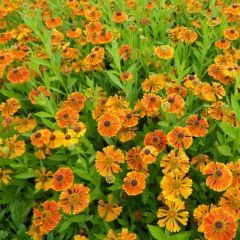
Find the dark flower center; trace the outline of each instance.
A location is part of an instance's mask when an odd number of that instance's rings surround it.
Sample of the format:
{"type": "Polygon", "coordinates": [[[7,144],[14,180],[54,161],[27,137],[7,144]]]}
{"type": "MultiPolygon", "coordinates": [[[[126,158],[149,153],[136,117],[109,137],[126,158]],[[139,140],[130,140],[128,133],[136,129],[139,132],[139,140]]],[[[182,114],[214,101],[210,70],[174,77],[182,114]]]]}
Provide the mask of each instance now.
{"type": "Polygon", "coordinates": [[[151,97],[150,100],[152,102],[153,102],[157,99],[155,97],[151,97]]]}
{"type": "Polygon", "coordinates": [[[221,229],[223,226],[223,225],[222,221],[217,221],[215,222],[215,226],[217,229],[221,229]]]}
{"type": "Polygon", "coordinates": [[[81,131],[81,127],[77,125],[77,126],[74,127],[74,131],[77,132],[77,133],[81,131]]]}
{"type": "Polygon", "coordinates": [[[35,133],[34,137],[35,135],[35,138],[40,138],[41,137],[41,133],[40,132],[36,132],[38,133],[35,133]]]}
{"type": "Polygon", "coordinates": [[[111,124],[112,123],[108,120],[107,119],[104,123],[105,128],[106,127],[109,127],[111,124]]]}
{"type": "Polygon", "coordinates": [[[178,138],[183,138],[184,136],[184,134],[180,132],[180,133],[177,134],[178,138]]]}
{"type": "Polygon", "coordinates": [[[116,14],[117,16],[121,16],[123,14],[121,12],[117,12],[116,14]]]}
{"type": "Polygon", "coordinates": [[[147,149],[144,151],[145,155],[148,155],[152,152],[148,149],[147,149]]]}
{"type": "Polygon", "coordinates": [[[170,103],[174,103],[175,102],[175,98],[171,97],[169,98],[168,99],[169,104],[170,103]]]}
{"type": "Polygon", "coordinates": [[[50,137],[50,141],[51,139],[52,141],[57,137],[55,135],[51,135],[50,137]]]}
{"type": "Polygon", "coordinates": [[[56,177],[57,181],[61,181],[63,178],[63,176],[61,175],[57,175],[56,177]]]}
{"type": "Polygon", "coordinates": [[[221,170],[217,170],[216,173],[217,176],[220,177],[222,176],[222,171],[221,170]]]}
{"type": "Polygon", "coordinates": [[[226,40],[224,39],[221,40],[222,43],[226,43],[226,40]]]}
{"type": "Polygon", "coordinates": [[[68,117],[68,113],[66,113],[62,115],[64,116],[62,117],[67,118],[68,117]]]}
{"type": "Polygon", "coordinates": [[[65,140],[70,140],[71,139],[71,135],[67,134],[65,137],[65,140]]]}
{"type": "Polygon", "coordinates": [[[13,74],[17,74],[18,73],[18,69],[14,69],[13,72],[13,74]]]}
{"type": "Polygon", "coordinates": [[[233,28],[230,32],[230,33],[234,34],[235,32],[235,30],[233,28]]]}
{"type": "Polygon", "coordinates": [[[195,76],[194,75],[190,75],[189,78],[190,80],[194,80],[195,78],[195,76]]]}
{"type": "Polygon", "coordinates": [[[3,56],[2,54],[0,57],[0,60],[4,60],[5,58],[4,54],[3,56]]]}
{"type": "Polygon", "coordinates": [[[196,120],[194,123],[195,126],[199,126],[200,122],[199,124],[199,120],[196,120]]]}
{"type": "Polygon", "coordinates": [[[153,137],[153,142],[158,142],[158,137],[156,136],[153,137]]]}
{"type": "Polygon", "coordinates": [[[127,118],[130,119],[131,119],[133,115],[130,113],[128,115],[127,113],[127,118]]]}
{"type": "Polygon", "coordinates": [[[131,181],[131,185],[135,187],[135,185],[136,187],[138,183],[136,179],[135,179],[131,181]]]}

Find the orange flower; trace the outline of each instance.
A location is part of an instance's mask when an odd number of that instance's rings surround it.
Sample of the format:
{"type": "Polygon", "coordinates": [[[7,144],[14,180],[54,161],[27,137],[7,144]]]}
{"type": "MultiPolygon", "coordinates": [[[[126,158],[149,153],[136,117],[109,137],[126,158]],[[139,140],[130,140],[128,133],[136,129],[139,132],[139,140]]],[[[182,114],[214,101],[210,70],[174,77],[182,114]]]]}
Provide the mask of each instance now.
{"type": "Polygon", "coordinates": [[[142,170],[145,166],[143,160],[140,155],[141,149],[141,147],[134,147],[132,148],[127,152],[126,159],[128,167],[128,168],[133,170],[138,171],[142,170]]]}
{"type": "Polygon", "coordinates": [[[223,118],[225,114],[225,110],[226,108],[223,102],[219,101],[212,103],[210,107],[208,109],[208,113],[213,119],[218,120],[222,120],[222,118],[223,118]]]}
{"type": "Polygon", "coordinates": [[[207,121],[206,118],[199,118],[197,114],[195,114],[190,116],[189,116],[186,122],[186,126],[189,130],[190,131],[192,136],[197,137],[202,137],[206,135],[208,130],[208,128],[209,126],[207,121]]]}
{"type": "Polygon", "coordinates": [[[160,183],[160,185],[163,191],[162,192],[163,195],[165,199],[172,201],[174,201],[182,197],[185,199],[186,199],[191,195],[192,191],[192,180],[188,177],[183,176],[185,175],[170,175],[168,174],[163,177],[160,183]]]}
{"type": "Polygon", "coordinates": [[[32,104],[37,104],[38,99],[39,99],[44,96],[48,97],[52,94],[51,93],[45,86],[40,86],[36,89],[32,89],[29,94],[29,98],[32,104]]]}
{"type": "Polygon", "coordinates": [[[148,78],[143,81],[141,85],[144,92],[158,93],[160,90],[164,88],[166,83],[165,80],[165,76],[162,74],[153,74],[155,75],[150,75],[148,78]]]}
{"type": "Polygon", "coordinates": [[[24,66],[20,67],[14,69],[10,69],[7,76],[10,82],[13,83],[19,84],[24,83],[28,81],[29,81],[30,77],[30,75],[28,69],[24,66]]]}
{"type": "Polygon", "coordinates": [[[65,107],[61,109],[56,113],[56,118],[58,126],[62,127],[63,128],[71,127],[71,126],[76,124],[78,120],[79,116],[78,112],[74,109],[70,107],[65,107]]]}
{"type": "Polygon", "coordinates": [[[14,127],[17,132],[21,133],[25,133],[30,131],[34,129],[37,125],[37,124],[36,120],[31,117],[31,115],[30,115],[26,118],[22,118],[16,117],[14,120],[14,127]]]}
{"type": "Polygon", "coordinates": [[[114,146],[112,145],[104,148],[103,147],[103,152],[101,152],[97,151],[96,156],[96,168],[99,174],[104,177],[112,176],[114,174],[112,173],[117,173],[121,171],[119,164],[124,162],[124,156],[121,150],[120,149],[114,150],[114,146]]]}
{"type": "Polygon", "coordinates": [[[82,184],[75,184],[70,188],[62,192],[59,197],[59,205],[62,209],[65,214],[78,214],[84,211],[88,206],[90,202],[90,197],[89,193],[90,189],[82,184]]]}
{"type": "Polygon", "coordinates": [[[58,204],[54,201],[47,201],[43,202],[41,207],[40,209],[36,208],[34,208],[33,213],[33,223],[35,226],[39,226],[43,233],[47,234],[48,233],[54,229],[60,221],[61,220],[61,216],[58,210],[58,204]]]}
{"type": "Polygon", "coordinates": [[[59,147],[63,144],[63,140],[65,136],[64,137],[64,133],[58,130],[57,130],[53,132],[49,138],[48,144],[47,144],[50,149],[54,149],[59,147]]]}
{"type": "Polygon", "coordinates": [[[32,145],[36,146],[37,147],[41,147],[45,145],[43,144],[47,144],[50,138],[51,134],[51,132],[47,129],[42,129],[40,130],[39,130],[31,135],[31,141],[32,145]]]}
{"type": "Polygon", "coordinates": [[[184,175],[188,172],[190,167],[189,163],[189,159],[185,152],[181,150],[178,150],[178,152],[175,148],[174,150],[170,150],[172,151],[166,155],[164,155],[160,162],[160,165],[163,169],[163,173],[166,175],[170,174],[177,175],[184,175]]]}
{"type": "Polygon", "coordinates": [[[134,114],[133,110],[129,109],[125,109],[127,110],[124,110],[125,115],[124,119],[123,126],[127,128],[136,126],[138,123],[138,115],[136,114],[134,114]]]}
{"type": "Polygon", "coordinates": [[[174,129],[167,134],[167,139],[169,144],[175,148],[183,148],[187,149],[191,146],[192,142],[192,137],[191,133],[188,129],[188,128],[176,126],[174,129]]]}
{"type": "Polygon", "coordinates": [[[142,158],[144,164],[147,165],[153,163],[155,161],[158,154],[158,153],[157,149],[154,146],[148,145],[146,146],[142,149],[140,153],[140,157],[142,158]]]}
{"type": "Polygon", "coordinates": [[[13,98],[8,98],[6,102],[2,102],[0,106],[0,111],[1,111],[3,116],[6,117],[8,117],[14,115],[17,111],[17,110],[21,108],[20,102],[17,99],[13,98]]]}
{"type": "Polygon", "coordinates": [[[175,94],[171,94],[167,96],[166,101],[169,105],[169,110],[167,110],[171,113],[177,113],[183,109],[185,104],[184,99],[179,95],[175,94]]]}
{"type": "Polygon", "coordinates": [[[103,218],[105,222],[110,222],[118,218],[122,211],[122,207],[115,203],[113,203],[112,195],[109,195],[108,199],[108,203],[104,202],[103,200],[99,200],[98,203],[98,212],[101,218],[103,218]]]}
{"type": "Polygon", "coordinates": [[[229,168],[231,172],[233,177],[231,185],[232,186],[236,187],[240,186],[240,160],[236,161],[238,162],[233,162],[227,163],[227,167],[229,168]]]}
{"type": "Polygon", "coordinates": [[[73,28],[69,29],[66,33],[66,36],[72,39],[80,38],[80,37],[82,34],[82,30],[79,28],[73,28]]]}
{"type": "Polygon", "coordinates": [[[8,154],[9,159],[13,159],[19,157],[23,155],[25,151],[25,142],[23,141],[17,141],[17,137],[15,134],[14,136],[9,138],[5,139],[5,144],[6,150],[5,150],[8,154]]]}
{"type": "Polygon", "coordinates": [[[120,75],[120,79],[125,82],[125,81],[128,82],[126,81],[131,81],[133,78],[133,74],[130,72],[122,72],[120,75]]]}
{"type": "Polygon", "coordinates": [[[217,208],[215,205],[211,204],[212,205],[208,205],[200,204],[202,205],[198,205],[196,209],[195,207],[193,214],[194,218],[196,221],[198,225],[198,230],[199,232],[203,232],[203,225],[202,221],[203,219],[212,209],[217,208]]]}
{"type": "Polygon", "coordinates": [[[233,27],[230,27],[224,30],[224,37],[230,40],[237,40],[239,38],[239,34],[237,30],[233,27]]]}
{"type": "Polygon", "coordinates": [[[207,175],[206,183],[209,188],[219,192],[226,190],[231,184],[232,180],[232,176],[231,172],[228,168],[227,166],[222,163],[215,162],[211,162],[204,168],[203,173],[205,175],[207,175]]]}
{"type": "Polygon", "coordinates": [[[119,117],[111,113],[106,112],[99,118],[98,123],[98,131],[102,136],[107,137],[111,137],[115,136],[120,129],[121,127],[121,123],[119,117]]]}
{"type": "Polygon", "coordinates": [[[174,55],[174,49],[168,45],[163,45],[156,47],[154,53],[155,51],[155,56],[156,54],[159,58],[167,60],[172,59],[174,55]]]}
{"type": "Polygon", "coordinates": [[[127,16],[125,12],[117,11],[119,12],[115,12],[113,15],[113,21],[117,23],[121,23],[126,21],[128,17],[127,16]]]}
{"type": "Polygon", "coordinates": [[[142,173],[140,172],[132,171],[127,174],[127,177],[124,178],[123,183],[123,190],[129,195],[134,195],[134,196],[139,194],[142,193],[145,188],[145,180],[146,176],[142,173]]]}
{"type": "Polygon", "coordinates": [[[45,20],[45,23],[48,28],[55,28],[62,25],[62,21],[61,18],[57,17],[55,18],[49,18],[45,20]]]}
{"type": "Polygon", "coordinates": [[[219,205],[227,212],[231,214],[235,217],[236,220],[239,220],[240,218],[240,189],[232,187],[233,188],[228,189],[223,195],[220,200],[219,205]]]}
{"type": "Polygon", "coordinates": [[[197,170],[198,170],[203,173],[203,171],[206,166],[210,161],[209,156],[205,154],[200,154],[196,156],[191,159],[191,164],[195,166],[197,170]]]}
{"type": "Polygon", "coordinates": [[[53,188],[55,191],[59,191],[66,190],[72,186],[74,177],[73,172],[70,167],[60,167],[53,175],[53,188]]]}
{"type": "Polygon", "coordinates": [[[229,41],[225,39],[220,39],[222,40],[219,40],[215,42],[215,46],[219,48],[220,49],[224,49],[222,50],[229,49],[231,45],[230,41],[229,41]]]}
{"type": "Polygon", "coordinates": [[[203,218],[203,225],[204,235],[207,239],[212,240],[231,240],[235,238],[237,226],[234,217],[225,211],[221,208],[216,208],[212,210],[203,218]]]}
{"type": "Polygon", "coordinates": [[[119,55],[121,56],[124,61],[125,61],[129,58],[131,57],[132,53],[132,49],[130,45],[122,45],[118,50],[119,55]]]}
{"type": "Polygon", "coordinates": [[[64,107],[70,107],[77,111],[78,112],[79,112],[83,109],[85,101],[86,101],[86,96],[79,92],[74,92],[69,95],[67,100],[65,101],[64,102],[64,107]]]}
{"type": "Polygon", "coordinates": [[[159,96],[155,94],[151,93],[146,93],[148,94],[144,94],[143,99],[141,101],[145,109],[146,108],[149,112],[149,110],[154,111],[158,111],[161,103],[162,102],[162,98],[159,96]]]}
{"type": "Polygon", "coordinates": [[[144,145],[151,145],[155,147],[159,152],[163,151],[166,147],[167,143],[167,137],[165,133],[161,130],[155,130],[155,131],[147,133],[144,138],[144,145]]]}

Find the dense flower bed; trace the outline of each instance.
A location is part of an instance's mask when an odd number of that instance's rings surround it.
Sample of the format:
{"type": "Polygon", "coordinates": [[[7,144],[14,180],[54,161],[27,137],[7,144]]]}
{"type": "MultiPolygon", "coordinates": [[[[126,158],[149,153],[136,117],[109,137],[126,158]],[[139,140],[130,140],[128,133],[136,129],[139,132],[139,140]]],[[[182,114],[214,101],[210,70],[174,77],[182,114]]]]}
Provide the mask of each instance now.
{"type": "Polygon", "coordinates": [[[149,240],[153,239],[186,240],[198,239],[221,240],[240,239],[240,229],[238,225],[240,217],[240,72],[239,64],[240,54],[240,5],[238,1],[218,0],[116,0],[37,0],[3,0],[0,7],[0,239],[24,240],[28,239],[119,240],[149,240]]]}

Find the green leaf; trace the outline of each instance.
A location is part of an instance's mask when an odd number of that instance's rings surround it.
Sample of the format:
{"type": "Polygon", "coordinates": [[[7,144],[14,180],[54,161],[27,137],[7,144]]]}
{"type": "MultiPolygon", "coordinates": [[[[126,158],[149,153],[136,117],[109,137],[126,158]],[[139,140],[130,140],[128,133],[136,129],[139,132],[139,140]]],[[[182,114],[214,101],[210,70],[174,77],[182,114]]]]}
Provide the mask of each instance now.
{"type": "Polygon", "coordinates": [[[151,234],[155,239],[160,240],[165,240],[166,238],[163,230],[159,227],[151,225],[147,225],[148,228],[151,234]]]}
{"type": "Polygon", "coordinates": [[[34,115],[42,118],[49,118],[53,117],[52,114],[42,111],[40,112],[34,113],[34,115]]]}
{"type": "Polygon", "coordinates": [[[218,146],[218,149],[221,154],[225,156],[232,156],[231,149],[228,145],[222,145],[218,146]]]}
{"type": "Polygon", "coordinates": [[[107,74],[109,78],[113,84],[114,85],[118,86],[120,89],[124,90],[124,89],[123,85],[117,77],[110,71],[106,71],[107,74]]]}
{"type": "Polygon", "coordinates": [[[222,129],[225,134],[233,138],[234,139],[236,139],[238,136],[238,131],[239,133],[238,129],[234,128],[229,124],[227,123],[222,122],[220,123],[219,124],[220,128],[222,129]]]}
{"type": "Polygon", "coordinates": [[[170,236],[170,240],[189,240],[191,235],[191,231],[184,231],[177,234],[173,234],[175,235],[170,236]]]}
{"type": "Polygon", "coordinates": [[[36,177],[36,173],[34,171],[31,171],[27,172],[23,172],[18,174],[14,176],[16,179],[25,179],[32,178],[36,177]]]}

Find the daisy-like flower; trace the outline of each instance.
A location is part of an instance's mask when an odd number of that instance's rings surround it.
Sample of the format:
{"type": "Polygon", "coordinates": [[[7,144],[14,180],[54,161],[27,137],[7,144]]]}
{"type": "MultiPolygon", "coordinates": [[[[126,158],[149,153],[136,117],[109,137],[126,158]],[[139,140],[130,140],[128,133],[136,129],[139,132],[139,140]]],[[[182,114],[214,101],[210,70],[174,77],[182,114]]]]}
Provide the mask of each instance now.
{"type": "Polygon", "coordinates": [[[240,189],[235,187],[232,187],[227,190],[220,199],[219,205],[225,210],[231,214],[238,220],[240,219],[240,189]]]}
{"type": "Polygon", "coordinates": [[[53,201],[46,201],[44,202],[43,202],[41,207],[39,208],[34,208],[33,213],[33,224],[36,226],[40,226],[41,231],[45,234],[46,234],[53,230],[57,225],[61,219],[61,216],[58,210],[59,209],[58,206],[57,202],[53,201]]]}
{"type": "Polygon", "coordinates": [[[157,212],[157,217],[159,218],[158,223],[159,226],[162,227],[166,227],[168,231],[173,232],[179,232],[181,228],[180,229],[180,225],[187,225],[188,217],[188,213],[185,209],[184,202],[180,201],[181,200],[169,201],[168,200],[164,203],[167,205],[168,209],[164,208],[159,208],[157,212]]]}
{"type": "Polygon", "coordinates": [[[158,152],[156,148],[150,145],[148,145],[146,146],[142,149],[140,153],[140,157],[141,157],[144,163],[145,164],[147,165],[153,163],[155,161],[158,154],[158,152]]]}
{"type": "Polygon", "coordinates": [[[115,203],[113,203],[113,200],[112,195],[109,195],[108,198],[108,203],[104,202],[103,200],[99,200],[98,203],[98,212],[100,216],[100,217],[104,219],[104,221],[110,222],[118,218],[122,211],[122,207],[115,203]]]}
{"type": "Polygon", "coordinates": [[[50,139],[51,133],[48,129],[41,129],[31,135],[31,141],[32,145],[37,147],[41,147],[48,143],[49,139],[50,139]]]}
{"type": "Polygon", "coordinates": [[[13,116],[21,107],[20,103],[17,99],[13,98],[10,98],[5,101],[7,102],[2,102],[0,106],[0,111],[1,111],[3,116],[6,117],[13,116]]]}
{"type": "Polygon", "coordinates": [[[113,145],[103,148],[102,152],[98,151],[97,150],[96,157],[96,163],[95,165],[98,172],[101,176],[106,177],[111,176],[115,173],[117,173],[121,171],[121,166],[120,168],[119,164],[124,162],[124,156],[121,150],[119,149],[117,149],[115,150],[113,145]]]}
{"type": "Polygon", "coordinates": [[[9,169],[4,169],[0,168],[0,186],[1,184],[8,185],[11,179],[10,173],[11,175],[12,173],[13,172],[9,169]]]}
{"type": "Polygon", "coordinates": [[[113,21],[117,23],[121,23],[126,21],[128,17],[125,12],[121,11],[117,11],[119,12],[115,12],[113,15],[113,21]]]}
{"type": "Polygon", "coordinates": [[[210,163],[210,160],[208,155],[204,154],[200,154],[196,156],[191,159],[191,164],[195,166],[197,170],[198,170],[203,173],[203,171],[207,164],[210,163]]]}
{"type": "Polygon", "coordinates": [[[188,172],[190,167],[189,163],[189,159],[185,152],[182,150],[178,150],[174,149],[168,154],[163,156],[163,157],[160,162],[160,166],[163,168],[163,173],[166,175],[171,174],[171,173],[175,175],[184,175],[188,172]]]}
{"type": "Polygon", "coordinates": [[[198,225],[198,230],[199,232],[203,232],[203,226],[202,221],[203,219],[212,209],[217,208],[216,206],[212,204],[210,205],[200,204],[202,205],[198,205],[196,209],[195,207],[193,214],[194,218],[196,221],[198,225]]]}
{"type": "Polygon", "coordinates": [[[40,170],[36,170],[36,174],[37,176],[35,180],[36,184],[35,182],[35,189],[39,190],[43,189],[44,191],[48,191],[51,187],[52,189],[52,179],[53,173],[50,171],[46,171],[48,170],[44,167],[43,166],[40,170]]]}
{"type": "Polygon", "coordinates": [[[222,163],[215,162],[211,162],[204,168],[203,173],[203,174],[207,176],[206,183],[209,188],[215,191],[221,192],[222,191],[226,190],[231,184],[232,180],[232,176],[231,172],[228,168],[227,166],[222,163]]]}
{"type": "Polygon", "coordinates": [[[137,235],[134,233],[129,232],[128,229],[124,228],[123,228],[121,232],[117,234],[111,229],[109,230],[106,238],[103,239],[105,240],[135,240],[137,239],[137,235]]]}
{"type": "Polygon", "coordinates": [[[177,94],[169,94],[165,100],[164,101],[165,104],[169,104],[168,111],[171,113],[177,113],[184,108],[185,103],[183,97],[177,94]]]}
{"type": "Polygon", "coordinates": [[[79,92],[74,92],[69,95],[67,100],[65,101],[64,102],[64,107],[70,107],[77,111],[78,112],[79,112],[83,109],[85,101],[86,101],[86,96],[79,92]]]}
{"type": "Polygon", "coordinates": [[[167,134],[167,139],[169,144],[175,148],[183,148],[187,149],[191,146],[193,139],[192,141],[192,137],[191,133],[188,128],[176,126],[174,129],[167,134]]]}
{"type": "Polygon", "coordinates": [[[141,85],[144,92],[158,93],[160,90],[164,88],[166,83],[165,80],[165,76],[162,74],[154,74],[156,75],[151,75],[146,79],[145,79],[141,85]]]}
{"type": "Polygon", "coordinates": [[[209,126],[207,121],[206,118],[199,118],[197,114],[195,114],[190,116],[189,116],[186,122],[186,126],[189,130],[190,131],[192,136],[195,137],[202,137],[206,135],[207,134],[208,128],[209,126]]]}
{"type": "Polygon", "coordinates": [[[103,114],[102,115],[98,120],[98,131],[102,136],[107,137],[111,137],[115,136],[120,129],[121,127],[121,122],[118,116],[115,115],[111,113],[107,112],[103,114]]]}
{"type": "Polygon", "coordinates": [[[145,180],[146,176],[142,173],[140,172],[132,171],[127,174],[127,178],[126,176],[123,181],[123,186],[122,186],[124,191],[129,195],[133,195],[134,196],[142,193],[145,188],[145,180]]]}
{"type": "Polygon", "coordinates": [[[50,149],[55,149],[59,147],[63,144],[63,140],[65,136],[64,133],[58,130],[55,130],[51,135],[49,138],[49,140],[47,144],[50,149]]]}
{"type": "Polygon", "coordinates": [[[212,210],[203,218],[203,224],[204,236],[209,240],[220,240],[218,239],[225,240],[233,240],[236,234],[237,225],[233,216],[221,208],[216,208],[212,210]]]}
{"type": "Polygon", "coordinates": [[[148,145],[154,146],[158,151],[159,152],[163,151],[166,147],[167,143],[167,137],[165,133],[161,130],[155,130],[155,131],[147,133],[144,138],[144,144],[145,146],[148,145]]]}
{"type": "Polygon", "coordinates": [[[17,137],[15,134],[14,136],[6,139],[5,142],[6,151],[8,154],[10,159],[15,159],[13,158],[19,157],[23,155],[25,151],[25,142],[23,141],[17,141],[17,137]]]}
{"type": "Polygon", "coordinates": [[[76,124],[78,120],[79,116],[78,111],[68,106],[61,109],[56,113],[56,117],[57,123],[59,127],[64,128],[71,127],[71,126],[76,124]]]}
{"type": "Polygon", "coordinates": [[[190,195],[192,192],[192,180],[188,177],[183,176],[185,175],[177,175],[173,176],[169,175],[167,175],[163,177],[160,183],[160,185],[163,191],[162,192],[164,197],[169,200],[172,201],[174,201],[182,197],[185,199],[187,199],[190,195]]]}
{"type": "Polygon", "coordinates": [[[53,189],[56,191],[60,191],[65,190],[71,187],[72,186],[74,177],[73,172],[69,167],[60,167],[53,175],[53,189]]]}
{"type": "Polygon", "coordinates": [[[90,202],[90,197],[89,193],[90,189],[82,184],[74,184],[73,186],[66,190],[65,190],[60,194],[59,199],[59,205],[65,214],[78,214],[84,211],[88,206],[90,202]]]}
{"type": "Polygon", "coordinates": [[[140,153],[142,149],[141,147],[134,147],[132,148],[127,152],[126,157],[126,161],[129,169],[136,170],[134,171],[139,171],[143,169],[145,165],[141,156],[140,153]]]}
{"type": "Polygon", "coordinates": [[[7,76],[10,82],[16,84],[21,84],[26,82],[29,81],[30,77],[30,74],[28,69],[24,66],[20,67],[14,69],[10,69],[7,76]]]}
{"type": "Polygon", "coordinates": [[[237,162],[233,162],[227,163],[227,166],[230,170],[232,174],[232,181],[231,186],[237,187],[240,186],[240,158],[237,162]]]}
{"type": "Polygon", "coordinates": [[[174,55],[174,49],[168,45],[162,45],[157,47],[156,47],[154,52],[159,58],[167,60],[172,59],[174,55]]]}

